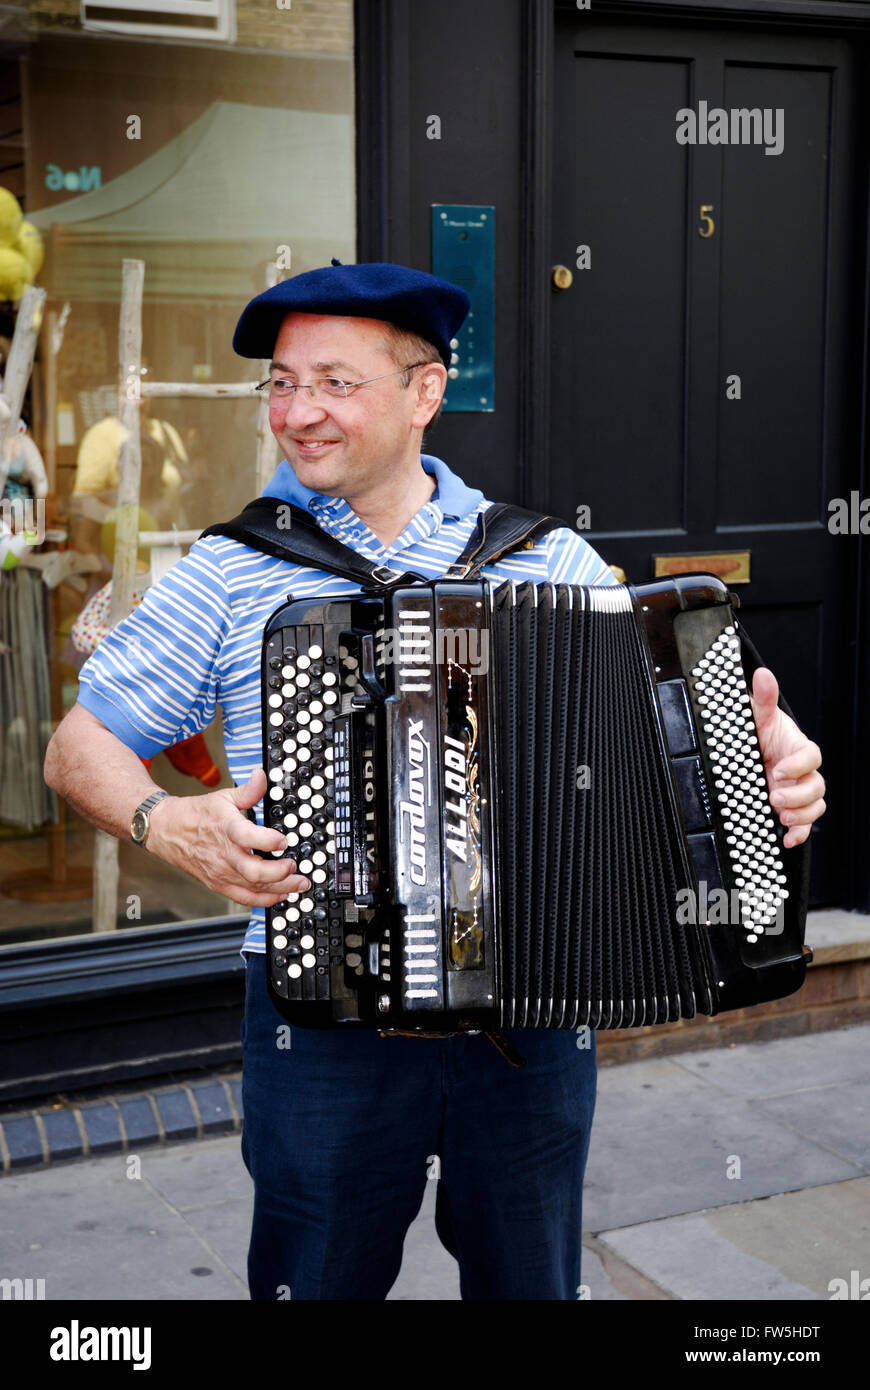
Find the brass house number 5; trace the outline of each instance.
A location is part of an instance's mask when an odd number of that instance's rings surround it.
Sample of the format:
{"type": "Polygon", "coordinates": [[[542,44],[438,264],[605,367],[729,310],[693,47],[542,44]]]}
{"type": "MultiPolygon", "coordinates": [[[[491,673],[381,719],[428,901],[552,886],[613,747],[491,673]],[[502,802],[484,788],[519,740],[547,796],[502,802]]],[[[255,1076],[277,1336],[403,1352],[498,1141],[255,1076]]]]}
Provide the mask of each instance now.
{"type": "Polygon", "coordinates": [[[714,234],[715,228],[715,222],[711,215],[713,208],[713,204],[708,205],[700,205],[699,214],[701,223],[705,224],[705,227],[699,226],[698,229],[699,235],[704,238],[709,238],[714,234]]]}

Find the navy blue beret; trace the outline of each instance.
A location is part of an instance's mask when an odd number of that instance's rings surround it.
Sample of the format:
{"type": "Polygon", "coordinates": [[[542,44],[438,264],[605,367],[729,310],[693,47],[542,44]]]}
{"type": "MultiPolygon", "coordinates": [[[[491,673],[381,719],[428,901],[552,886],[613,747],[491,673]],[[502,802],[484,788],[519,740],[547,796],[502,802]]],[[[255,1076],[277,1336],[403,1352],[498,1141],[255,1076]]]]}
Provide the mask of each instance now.
{"type": "Polygon", "coordinates": [[[470,310],[470,298],[462,288],[433,275],[393,263],[368,263],[345,265],[333,258],[332,265],[300,273],[259,294],[247,305],[240,318],[233,337],[233,350],[242,357],[271,359],[281,322],[290,311],[380,319],[422,336],[437,347],[446,366],[450,364],[450,344],[470,310]]]}

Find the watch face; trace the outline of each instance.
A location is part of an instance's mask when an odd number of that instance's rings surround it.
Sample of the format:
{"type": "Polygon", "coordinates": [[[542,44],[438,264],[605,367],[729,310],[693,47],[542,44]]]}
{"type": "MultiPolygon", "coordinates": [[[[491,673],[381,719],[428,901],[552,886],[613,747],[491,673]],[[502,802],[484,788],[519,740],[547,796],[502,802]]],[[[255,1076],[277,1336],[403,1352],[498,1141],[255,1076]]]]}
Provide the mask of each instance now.
{"type": "Polygon", "coordinates": [[[145,836],[148,826],[148,821],[146,813],[138,809],[133,816],[131,833],[134,840],[141,843],[145,836]]]}

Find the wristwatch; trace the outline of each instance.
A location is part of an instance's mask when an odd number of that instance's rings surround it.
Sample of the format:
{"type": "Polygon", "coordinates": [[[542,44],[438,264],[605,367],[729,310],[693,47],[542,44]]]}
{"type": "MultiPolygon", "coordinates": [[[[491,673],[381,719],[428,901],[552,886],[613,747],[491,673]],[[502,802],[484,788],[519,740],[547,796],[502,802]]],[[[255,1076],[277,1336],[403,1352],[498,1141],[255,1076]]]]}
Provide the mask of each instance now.
{"type": "Polygon", "coordinates": [[[170,794],[162,790],[151,795],[138,806],[132,818],[131,825],[131,838],[134,843],[144,848],[149,826],[149,814],[159,802],[170,794]]]}

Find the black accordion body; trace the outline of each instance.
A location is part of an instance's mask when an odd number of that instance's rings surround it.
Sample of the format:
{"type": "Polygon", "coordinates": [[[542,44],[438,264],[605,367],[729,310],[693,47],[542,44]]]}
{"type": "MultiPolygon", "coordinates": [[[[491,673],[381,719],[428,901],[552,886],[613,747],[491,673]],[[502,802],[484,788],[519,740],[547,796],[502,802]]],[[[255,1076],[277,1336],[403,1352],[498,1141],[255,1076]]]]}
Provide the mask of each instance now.
{"type": "Polygon", "coordinates": [[[269,993],[284,1017],[297,1024],[427,1031],[499,1028],[626,1028],[721,1012],[787,995],[801,986],[810,952],[803,945],[810,847],[782,849],[783,831],[770,807],[730,592],[713,576],[607,587],[445,580],[399,585],[383,593],[289,601],[271,616],[263,638],[262,683],[265,823],[288,834],[288,851],[313,886],[266,911],[269,993]]]}

